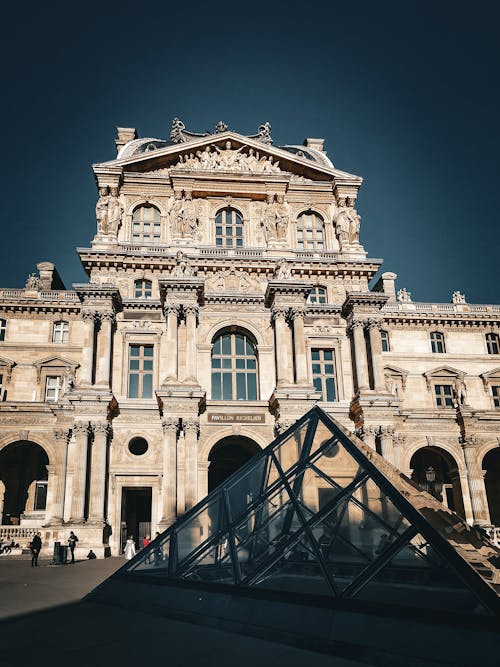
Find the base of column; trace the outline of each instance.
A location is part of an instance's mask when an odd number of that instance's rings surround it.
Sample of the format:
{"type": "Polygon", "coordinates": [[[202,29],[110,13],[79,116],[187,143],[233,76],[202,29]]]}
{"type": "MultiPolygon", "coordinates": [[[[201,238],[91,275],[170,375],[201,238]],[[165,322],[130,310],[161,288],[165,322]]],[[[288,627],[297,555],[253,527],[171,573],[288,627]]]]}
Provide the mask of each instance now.
{"type": "Polygon", "coordinates": [[[78,518],[69,517],[71,518],[66,522],[67,524],[76,525],[87,525],[87,521],[84,517],[78,518]]]}
{"type": "Polygon", "coordinates": [[[51,528],[52,527],[59,527],[63,526],[64,522],[62,517],[51,517],[47,523],[43,524],[43,527],[51,528]]]}

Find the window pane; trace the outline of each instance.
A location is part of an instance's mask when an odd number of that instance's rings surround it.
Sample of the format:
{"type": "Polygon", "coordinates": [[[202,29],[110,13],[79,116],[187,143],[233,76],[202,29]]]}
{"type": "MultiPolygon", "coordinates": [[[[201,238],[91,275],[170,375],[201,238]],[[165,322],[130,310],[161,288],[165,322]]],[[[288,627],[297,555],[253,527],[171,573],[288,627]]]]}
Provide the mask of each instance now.
{"type": "Polygon", "coordinates": [[[139,370],[139,365],[140,363],[138,359],[131,359],[129,363],[129,366],[130,370],[139,370]]]}
{"type": "Polygon", "coordinates": [[[235,349],[236,355],[244,355],[244,337],[241,335],[236,334],[235,339],[235,349]]]}
{"type": "Polygon", "coordinates": [[[333,360],[333,351],[331,350],[324,350],[324,359],[327,360],[333,360]]]}
{"type": "Polygon", "coordinates": [[[226,334],[222,336],[222,354],[225,355],[230,355],[231,353],[231,336],[230,334],[226,334]]]}
{"type": "Polygon", "coordinates": [[[326,378],[326,400],[329,401],[335,401],[335,383],[333,378],[326,378]]]}
{"type": "Polygon", "coordinates": [[[221,377],[220,373],[212,373],[212,400],[221,400],[221,377]]]}
{"type": "Polygon", "coordinates": [[[319,360],[319,350],[312,349],[311,356],[312,360],[319,360]]]}
{"type": "Polygon", "coordinates": [[[236,386],[237,394],[236,396],[237,400],[242,400],[246,399],[246,390],[245,373],[236,373],[236,386]]]}
{"type": "Polygon", "coordinates": [[[153,346],[145,346],[144,349],[144,356],[147,357],[152,357],[153,355],[153,346]]]}
{"type": "Polygon", "coordinates": [[[250,400],[257,400],[257,383],[256,381],[257,377],[255,373],[248,373],[247,376],[247,386],[248,390],[247,399],[250,400]]]}
{"type": "Polygon", "coordinates": [[[143,366],[143,370],[146,371],[152,371],[153,367],[153,360],[147,359],[148,360],[144,360],[143,366]]]}
{"type": "Polygon", "coordinates": [[[131,398],[138,398],[139,378],[140,377],[136,374],[131,374],[129,377],[129,392],[128,396],[131,398]]]}
{"type": "Polygon", "coordinates": [[[237,358],[236,361],[236,368],[238,369],[242,369],[246,368],[245,358],[237,358]]]}
{"type": "Polygon", "coordinates": [[[142,398],[152,398],[152,374],[145,374],[143,377],[143,391],[142,398]]]}
{"type": "Polygon", "coordinates": [[[223,358],[222,361],[222,368],[228,369],[231,368],[231,358],[223,358]]]}
{"type": "Polygon", "coordinates": [[[322,393],[322,386],[321,379],[320,377],[317,377],[313,378],[313,384],[316,390],[322,393]]]}
{"type": "Polygon", "coordinates": [[[232,400],[232,375],[228,373],[224,373],[223,376],[223,397],[222,395],[223,400],[232,400]]]}
{"type": "Polygon", "coordinates": [[[221,339],[219,338],[217,338],[213,346],[213,354],[219,355],[221,352],[221,339]]]}
{"type": "Polygon", "coordinates": [[[219,358],[212,358],[212,368],[221,368],[221,359],[219,358]]]}
{"type": "Polygon", "coordinates": [[[256,369],[256,360],[254,359],[248,359],[247,362],[247,368],[250,369],[256,369]]]}

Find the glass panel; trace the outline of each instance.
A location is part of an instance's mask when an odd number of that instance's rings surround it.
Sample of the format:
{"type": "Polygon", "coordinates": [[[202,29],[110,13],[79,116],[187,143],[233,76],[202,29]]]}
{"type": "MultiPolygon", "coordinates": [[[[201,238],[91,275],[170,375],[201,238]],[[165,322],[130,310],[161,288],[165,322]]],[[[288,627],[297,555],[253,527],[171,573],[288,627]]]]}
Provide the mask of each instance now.
{"type": "Polygon", "coordinates": [[[223,382],[223,400],[233,400],[232,391],[232,375],[227,373],[222,374],[223,382]]]}
{"type": "Polygon", "coordinates": [[[250,369],[256,369],[256,360],[254,359],[247,359],[247,368],[250,369]]]}
{"type": "Polygon", "coordinates": [[[322,393],[322,382],[320,377],[316,377],[314,378],[313,379],[313,384],[316,390],[322,393]]]}
{"type": "Polygon", "coordinates": [[[218,359],[213,358],[212,361],[211,366],[212,364],[212,368],[221,368],[221,360],[220,358],[218,359]]]}
{"type": "Polygon", "coordinates": [[[143,369],[146,371],[151,371],[153,367],[153,361],[151,360],[147,360],[146,358],[143,363],[143,369]]]}
{"type": "Polygon", "coordinates": [[[299,459],[309,423],[309,421],[307,421],[301,428],[297,428],[286,440],[278,445],[275,450],[276,457],[284,472],[285,472],[295,465],[299,459]]]}
{"type": "Polygon", "coordinates": [[[216,339],[213,346],[213,354],[215,355],[219,355],[221,352],[221,341],[220,337],[216,339]]]}
{"type": "Polygon", "coordinates": [[[139,367],[140,363],[138,359],[137,360],[131,359],[129,362],[129,366],[130,370],[139,370],[139,367]]]}
{"type": "Polygon", "coordinates": [[[138,398],[139,392],[139,376],[136,374],[131,374],[129,377],[129,391],[128,396],[131,398],[138,398]]]}
{"type": "Polygon", "coordinates": [[[311,357],[313,361],[319,360],[320,358],[319,350],[318,349],[315,349],[311,350],[311,357]]]}
{"type": "Polygon", "coordinates": [[[221,337],[222,347],[222,354],[225,355],[231,355],[231,335],[229,334],[225,334],[221,337]]]}
{"type": "Polygon", "coordinates": [[[145,398],[152,398],[152,375],[146,373],[143,377],[143,392],[142,397],[145,398]]]}
{"type": "Polygon", "coordinates": [[[245,351],[245,345],[244,347],[245,340],[244,336],[238,334],[236,335],[235,336],[235,351],[236,355],[240,355],[238,356],[244,355],[245,351]]]}
{"type": "Polygon", "coordinates": [[[204,505],[197,511],[195,515],[188,518],[180,525],[177,531],[177,567],[180,568],[184,560],[204,542],[208,540],[225,528],[220,493],[218,493],[206,500],[204,505]]]}
{"type": "MultiPolygon", "coordinates": [[[[238,475],[236,479],[228,482],[227,487],[228,501],[231,521],[233,522],[246,512],[248,507],[259,500],[260,496],[264,489],[264,484],[267,478],[268,460],[265,456],[260,457],[262,458],[254,459],[252,467],[238,475]]],[[[247,520],[253,525],[251,517],[247,520]]]]}
{"type": "Polygon", "coordinates": [[[210,545],[202,552],[182,575],[182,578],[189,580],[201,581],[215,581],[219,583],[232,584],[235,582],[234,575],[234,570],[229,547],[229,543],[227,535],[215,544],[210,545]]]}
{"type": "Polygon", "coordinates": [[[326,387],[326,400],[329,401],[335,401],[336,397],[335,392],[335,382],[333,378],[327,378],[325,383],[326,387]]]}
{"type": "Polygon", "coordinates": [[[236,361],[236,368],[239,369],[245,369],[246,367],[245,359],[243,358],[238,358],[234,361],[236,361]]]}
{"type": "Polygon", "coordinates": [[[247,400],[257,400],[257,378],[256,374],[252,373],[247,373],[247,400]]]}
{"type": "Polygon", "coordinates": [[[245,373],[236,373],[236,398],[239,400],[246,400],[246,390],[245,373]]]}
{"type": "Polygon", "coordinates": [[[147,357],[152,357],[153,355],[153,346],[145,346],[144,349],[144,356],[147,357]]]}
{"type": "Polygon", "coordinates": [[[232,362],[231,358],[222,358],[222,368],[229,369],[231,368],[231,362],[232,362]]]}
{"type": "Polygon", "coordinates": [[[130,567],[130,571],[151,572],[156,575],[161,574],[165,574],[168,567],[170,546],[170,535],[165,538],[158,538],[147,547],[146,547],[142,553],[142,559],[130,567]]]}
{"type": "Polygon", "coordinates": [[[221,375],[218,373],[212,373],[212,400],[221,400],[221,375]]]}

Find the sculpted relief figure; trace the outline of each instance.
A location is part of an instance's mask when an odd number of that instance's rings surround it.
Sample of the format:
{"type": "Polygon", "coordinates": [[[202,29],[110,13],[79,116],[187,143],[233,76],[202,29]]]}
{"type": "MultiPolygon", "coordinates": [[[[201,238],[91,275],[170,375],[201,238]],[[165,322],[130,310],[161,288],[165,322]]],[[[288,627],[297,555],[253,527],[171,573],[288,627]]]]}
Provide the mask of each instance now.
{"type": "Polygon", "coordinates": [[[109,202],[108,187],[103,187],[98,190],[100,195],[96,205],[96,217],[97,221],[98,233],[103,234],[108,234],[108,200],[109,202]]]}
{"type": "Polygon", "coordinates": [[[403,303],[411,303],[412,299],[411,298],[411,293],[407,291],[407,288],[403,288],[398,291],[397,296],[397,301],[403,303]]]}
{"type": "Polygon", "coordinates": [[[331,209],[332,215],[332,219],[336,228],[336,234],[341,248],[350,245],[359,243],[360,217],[357,213],[356,209],[352,206],[352,201],[348,198],[345,202],[341,200],[339,207],[332,205],[331,209]]]}
{"type": "Polygon", "coordinates": [[[124,210],[118,198],[118,188],[111,188],[111,193],[108,195],[108,187],[104,187],[99,189],[100,195],[96,205],[96,216],[98,229],[98,233],[104,235],[117,234],[124,210]]]}
{"type": "Polygon", "coordinates": [[[285,258],[282,258],[277,264],[275,271],[275,278],[280,279],[290,279],[293,277],[291,268],[285,258]]]}
{"type": "Polygon", "coordinates": [[[465,304],[466,302],[466,298],[464,294],[463,294],[459,291],[454,291],[452,295],[452,303],[455,304],[465,304]]]}
{"type": "Polygon", "coordinates": [[[176,255],[176,264],[173,268],[171,272],[171,276],[176,277],[184,276],[185,277],[190,277],[194,275],[194,271],[187,256],[183,252],[179,250],[176,255]]]}
{"type": "Polygon", "coordinates": [[[196,155],[192,153],[180,156],[177,164],[171,168],[175,169],[212,170],[253,172],[268,173],[278,173],[281,171],[279,167],[279,161],[275,162],[272,157],[262,156],[251,147],[242,146],[238,149],[234,149],[230,141],[226,141],[223,149],[215,145],[210,146],[206,146],[204,150],[197,151],[196,155]]]}
{"type": "Polygon", "coordinates": [[[286,240],[288,226],[290,219],[290,207],[288,203],[284,201],[284,195],[277,195],[277,202],[275,206],[276,222],[276,233],[278,241],[282,241],[286,240]]]}
{"type": "Polygon", "coordinates": [[[274,195],[271,194],[266,196],[266,203],[263,211],[261,223],[265,233],[266,241],[276,241],[277,239],[276,209],[274,203],[274,195]]]}
{"type": "Polygon", "coordinates": [[[192,194],[188,191],[185,196],[183,211],[183,237],[195,237],[198,226],[198,214],[196,205],[192,198],[192,194]]]}

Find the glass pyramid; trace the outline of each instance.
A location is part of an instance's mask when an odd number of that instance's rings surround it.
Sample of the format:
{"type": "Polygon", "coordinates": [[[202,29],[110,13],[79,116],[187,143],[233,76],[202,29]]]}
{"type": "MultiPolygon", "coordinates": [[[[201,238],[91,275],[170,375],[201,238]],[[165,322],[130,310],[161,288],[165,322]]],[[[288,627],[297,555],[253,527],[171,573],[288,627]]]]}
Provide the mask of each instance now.
{"type": "Polygon", "coordinates": [[[497,572],[493,566],[488,574],[484,558],[480,568],[473,566],[484,546],[467,542],[470,528],[355,437],[350,435],[319,407],[312,410],[163,533],[119,572],[129,577],[172,578],[178,581],[213,583],[290,592],[303,596],[319,595],[337,598],[353,598],[420,608],[474,613],[499,614],[499,601],[493,584],[497,572]]]}

